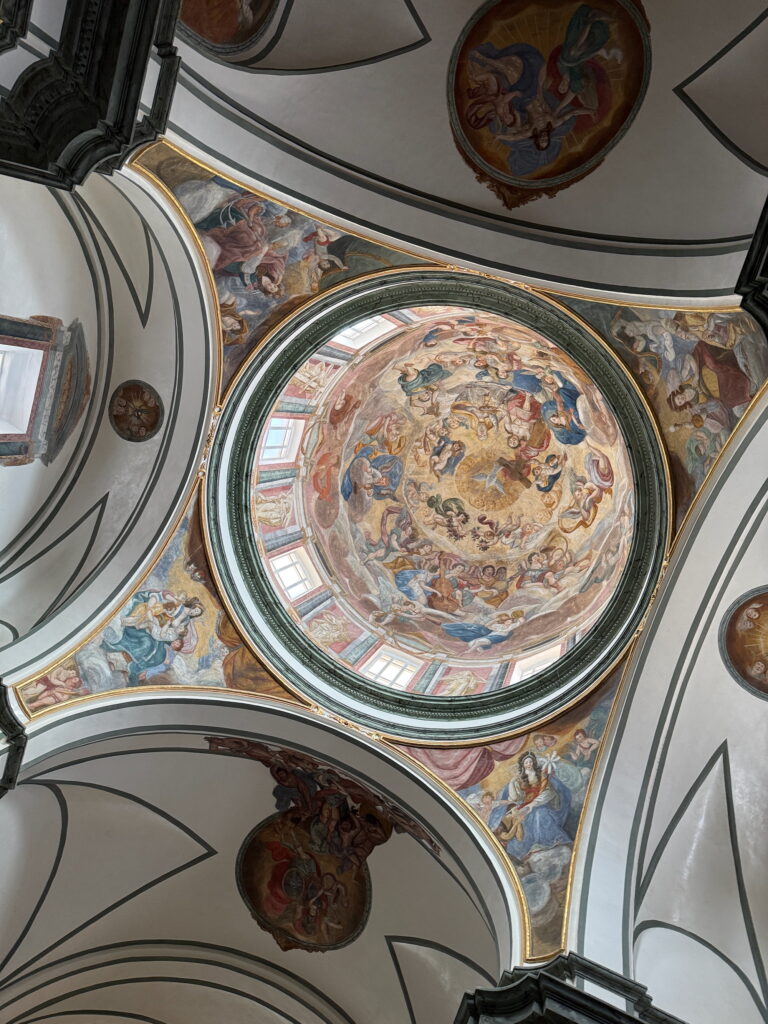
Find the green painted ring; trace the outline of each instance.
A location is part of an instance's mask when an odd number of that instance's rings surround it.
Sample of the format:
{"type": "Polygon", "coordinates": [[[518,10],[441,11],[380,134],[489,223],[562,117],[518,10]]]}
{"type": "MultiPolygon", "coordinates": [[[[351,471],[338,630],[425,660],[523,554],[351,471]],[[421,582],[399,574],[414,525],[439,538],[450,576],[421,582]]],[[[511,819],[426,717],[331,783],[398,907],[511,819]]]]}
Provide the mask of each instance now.
{"type": "Polygon", "coordinates": [[[427,269],[390,272],[361,280],[319,297],[285,321],[247,363],[228,396],[211,450],[207,474],[205,511],[211,554],[221,584],[238,624],[274,671],[316,703],[376,731],[412,740],[471,741],[524,728],[549,716],[587,692],[612,668],[639,628],[659,578],[666,556],[671,518],[669,472],[659,436],[638,389],[622,364],[579,320],[542,297],[497,280],[461,272],[427,269]],[[553,666],[506,689],[472,696],[443,697],[398,693],[366,679],[330,658],[296,627],[275,593],[260,558],[250,518],[250,479],[260,435],[276,399],[300,365],[340,330],[365,317],[415,305],[457,305],[506,316],[551,338],[596,382],[622,429],[635,481],[635,533],[624,574],[597,624],[553,666]]]}

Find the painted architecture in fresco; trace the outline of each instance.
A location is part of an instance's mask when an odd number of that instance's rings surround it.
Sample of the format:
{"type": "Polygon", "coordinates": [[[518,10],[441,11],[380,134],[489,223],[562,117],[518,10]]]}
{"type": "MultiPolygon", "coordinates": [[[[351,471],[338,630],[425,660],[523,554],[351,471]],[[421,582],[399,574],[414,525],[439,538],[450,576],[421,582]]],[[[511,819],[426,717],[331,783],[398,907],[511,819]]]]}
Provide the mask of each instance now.
{"type": "Polygon", "coordinates": [[[594,170],[629,127],[643,99],[650,71],[650,31],[641,5],[630,0],[602,0],[596,3],[580,3],[576,0],[495,0],[482,6],[462,33],[451,62],[449,101],[454,138],[463,158],[509,209],[544,195],[551,196],[594,170]]]}
{"type": "Polygon", "coordinates": [[[158,144],[144,156],[142,163],[170,188],[195,226],[214,275],[219,298],[225,349],[223,387],[266,331],[306,299],[338,283],[388,267],[421,263],[418,259],[314,221],[271,200],[249,192],[195,164],[164,144],[158,144]]]}
{"type": "Polygon", "coordinates": [[[264,429],[253,472],[252,519],[279,600],[292,607],[309,637],[335,658],[376,681],[410,692],[452,696],[505,687],[555,662],[595,624],[615,588],[632,543],[634,520],[632,472],[618,424],[595,385],[567,355],[538,333],[498,316],[447,307],[404,310],[365,321],[344,331],[302,365],[279,398],[264,429]]]}
{"type": "Polygon", "coordinates": [[[254,827],[245,840],[239,854],[236,868],[239,891],[257,923],[270,933],[283,950],[329,951],[350,944],[364,929],[371,905],[371,881],[367,861],[377,846],[387,843],[393,832],[409,834],[439,857],[439,847],[421,825],[383,797],[306,754],[255,741],[231,737],[207,737],[210,751],[216,753],[251,759],[267,766],[275,783],[273,792],[277,813],[254,827]]]}
{"type": "Polygon", "coordinates": [[[41,316],[24,319],[0,316],[0,461],[0,466],[25,465],[39,458],[45,466],[54,461],[80,420],[90,396],[90,374],[85,340],[80,320],[75,320],[66,329],[56,317],[41,316]]]}
{"type": "Polygon", "coordinates": [[[656,413],[667,446],[675,491],[678,525],[718,455],[750,401],[768,377],[768,344],[760,327],[747,312],[735,311],[680,310],[632,307],[564,298],[564,302],[600,332],[631,370],[656,413]]]}

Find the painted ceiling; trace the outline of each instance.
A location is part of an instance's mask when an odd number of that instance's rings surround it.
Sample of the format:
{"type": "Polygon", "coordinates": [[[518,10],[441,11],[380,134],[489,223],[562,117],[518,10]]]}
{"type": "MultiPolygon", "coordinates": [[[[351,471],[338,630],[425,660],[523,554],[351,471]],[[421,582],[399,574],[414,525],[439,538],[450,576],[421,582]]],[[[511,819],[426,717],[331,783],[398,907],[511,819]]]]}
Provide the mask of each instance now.
{"type": "Polygon", "coordinates": [[[251,505],[254,527],[277,594],[290,606],[312,642],[381,684],[419,694],[440,670],[440,682],[429,691],[447,697],[507,686],[554,663],[595,625],[614,591],[632,544],[634,525],[633,475],[619,425],[598,388],[575,362],[546,337],[510,319],[469,309],[416,307],[369,319],[342,331],[302,365],[282,393],[263,431],[254,469],[251,505]]]}
{"type": "MultiPolygon", "coordinates": [[[[24,402],[5,403],[0,440],[0,659],[9,707],[24,727],[0,753],[0,766],[29,739],[21,785],[0,804],[10,851],[0,885],[2,1001],[22,1024],[45,1008],[68,1018],[239,1019],[264,1010],[265,1020],[429,1022],[454,1011],[458,995],[515,963],[574,947],[645,983],[685,1020],[767,1019],[762,823],[767,813],[755,752],[762,749],[768,670],[764,460],[768,347],[763,330],[732,295],[765,193],[766,155],[753,69],[760,66],[768,22],[758,2],[528,0],[358,0],[184,0],[178,40],[182,61],[167,140],[149,146],[110,179],[94,175],[71,196],[1,179],[9,241],[3,252],[2,357],[31,340],[47,348],[23,443],[13,439],[24,402]],[[317,344],[304,346],[302,332],[383,279],[434,274],[519,294],[577,328],[627,388],[620,394],[553,328],[475,303],[414,295],[337,320],[317,344]],[[225,464],[241,409],[254,430],[242,461],[225,464]],[[248,592],[231,586],[233,567],[266,583],[248,592]],[[576,659],[609,638],[583,672],[576,659]],[[238,519],[257,557],[228,526],[238,519]]],[[[54,42],[58,5],[36,4],[26,46],[0,60],[0,86],[54,42]]]]}
{"type": "MultiPolygon", "coordinates": [[[[99,624],[89,618],[81,643],[50,662],[45,672],[12,675],[23,714],[34,722],[89,702],[161,692],[234,695],[256,704],[275,700],[282,706],[304,702],[296,688],[289,689],[262,666],[232,622],[205,549],[197,505],[193,501],[153,567],[126,601],[99,624]]],[[[743,310],[716,308],[693,311],[596,302],[564,297],[632,372],[658,419],[672,464],[679,514],[689,506],[767,374],[768,360],[763,332],[743,310]]],[[[217,290],[221,326],[219,354],[227,381],[261,347],[271,328],[311,297],[380,268],[417,259],[314,220],[263,195],[250,205],[253,242],[284,257],[280,293],[230,288],[238,273],[217,265],[215,223],[203,220],[215,209],[252,194],[243,185],[217,176],[163,143],[145,152],[133,181],[168,202],[174,194],[192,222],[217,290]],[[209,207],[194,206],[195,191],[209,207]]],[[[492,831],[498,829],[511,792],[521,787],[519,759],[531,753],[543,778],[557,778],[566,811],[557,827],[557,844],[549,850],[528,850],[511,835],[503,842],[510,862],[519,871],[529,925],[527,950],[530,955],[550,955],[562,943],[574,847],[618,679],[615,674],[586,699],[564,714],[477,745],[409,746],[407,751],[467,802],[492,831]]],[[[328,417],[338,400],[334,419],[346,412],[344,443],[351,462],[356,442],[351,428],[362,409],[330,395],[357,356],[376,351],[376,342],[362,332],[339,365],[323,355],[307,360],[317,370],[300,370],[288,417],[308,416],[312,396],[323,391],[328,417]]],[[[287,528],[285,500],[273,501],[257,487],[250,496],[255,528],[267,534],[287,528]]],[[[404,321],[389,324],[387,334],[420,330],[445,318],[445,309],[411,305],[404,321]]],[[[483,342],[463,325],[467,345],[444,340],[448,351],[483,358],[483,342]]],[[[140,246],[126,248],[127,270],[141,268],[140,246]]],[[[326,643],[336,627],[321,609],[316,615],[326,643]]],[[[429,363],[439,343],[417,348],[419,362],[429,363]]],[[[450,314],[461,319],[488,315],[454,308],[450,314]]],[[[558,447],[573,457],[587,440],[558,447]]],[[[562,372],[581,378],[561,352],[562,372]]],[[[604,515],[611,495],[605,495],[595,520],[604,515]]],[[[407,398],[399,385],[395,392],[408,414],[407,398]]],[[[506,323],[503,330],[525,333],[520,324],[506,323]]],[[[9,311],[22,316],[32,311],[21,307],[9,311]]],[[[143,373],[151,387],[159,378],[143,373]]],[[[582,401],[576,410],[588,421],[582,401]]]]}

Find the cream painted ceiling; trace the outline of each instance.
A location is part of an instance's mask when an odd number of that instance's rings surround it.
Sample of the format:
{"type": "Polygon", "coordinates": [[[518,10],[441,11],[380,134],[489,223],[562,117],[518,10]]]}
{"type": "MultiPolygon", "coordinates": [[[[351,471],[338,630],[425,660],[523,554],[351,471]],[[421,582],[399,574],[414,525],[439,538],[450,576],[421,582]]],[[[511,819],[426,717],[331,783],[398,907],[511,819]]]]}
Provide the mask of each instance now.
{"type": "Polygon", "coordinates": [[[178,517],[195,479],[213,402],[218,367],[210,299],[196,254],[179,236],[176,223],[143,188],[140,178],[91,176],[74,196],[8,178],[2,179],[3,245],[0,255],[0,311],[11,317],[57,316],[65,325],[80,320],[88,354],[90,393],[85,410],[55,460],[0,468],[0,673],[8,680],[29,673],[122,599],[178,517]],[[166,418],[155,437],[138,444],[120,438],[111,426],[106,407],[116,386],[129,379],[150,379],[160,395],[166,418]]]}
{"type": "Polygon", "coordinates": [[[73,716],[31,737],[22,781],[0,806],[5,853],[0,888],[1,961],[0,1019],[30,1022],[44,1013],[78,1022],[132,1014],[163,1024],[188,1024],[189,1020],[274,1021],[313,1024],[402,1024],[411,1012],[414,1024],[450,1019],[465,989],[493,982],[522,939],[514,895],[501,865],[451,801],[422,776],[365,742],[295,709],[220,699],[179,704],[169,700],[105,708],[94,716],[73,716]],[[369,858],[373,896],[370,917],[360,938],[342,949],[328,952],[283,951],[253,920],[234,883],[238,850],[252,827],[275,812],[270,772],[256,761],[210,754],[205,738],[210,733],[263,738],[296,749],[310,749],[345,773],[353,760],[355,779],[375,787],[428,826],[440,847],[439,856],[406,834],[394,835],[369,858]]]}
{"type": "Polygon", "coordinates": [[[347,23],[343,4],[296,4],[285,9],[282,34],[255,68],[236,68],[208,58],[179,41],[183,62],[171,117],[171,138],[198,147],[201,158],[229,163],[251,179],[336,217],[401,239],[404,243],[517,275],[606,290],[709,297],[731,293],[766,194],[762,121],[755,96],[766,95],[765,63],[754,56],[764,35],[763,5],[754,0],[736,0],[732,3],[650,0],[644,5],[651,25],[652,71],[647,95],[631,128],[596,171],[552,199],[542,198],[520,209],[507,211],[465,164],[453,142],[446,103],[447,68],[453,45],[477,5],[466,0],[417,0],[411,6],[412,24],[404,25],[402,0],[384,0],[376,5],[378,20],[387,10],[401,45],[382,55],[376,33],[365,33],[365,21],[347,23]],[[299,26],[315,25],[321,9],[325,18],[323,32],[298,32],[299,26]],[[344,51],[330,54],[319,39],[344,41],[344,51]]]}

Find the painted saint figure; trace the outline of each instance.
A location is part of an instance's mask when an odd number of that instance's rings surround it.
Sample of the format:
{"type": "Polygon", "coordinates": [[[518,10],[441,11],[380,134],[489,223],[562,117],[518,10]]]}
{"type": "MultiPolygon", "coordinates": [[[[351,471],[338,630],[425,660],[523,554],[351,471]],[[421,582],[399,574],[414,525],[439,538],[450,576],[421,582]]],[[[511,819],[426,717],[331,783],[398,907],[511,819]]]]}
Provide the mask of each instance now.
{"type": "Polygon", "coordinates": [[[518,863],[523,863],[534,850],[551,848],[558,845],[570,845],[573,839],[564,829],[571,803],[571,793],[568,787],[560,781],[555,773],[547,774],[542,772],[537,756],[529,750],[519,757],[517,777],[507,786],[508,795],[515,798],[508,803],[494,830],[510,856],[518,863]]]}

